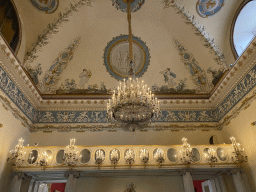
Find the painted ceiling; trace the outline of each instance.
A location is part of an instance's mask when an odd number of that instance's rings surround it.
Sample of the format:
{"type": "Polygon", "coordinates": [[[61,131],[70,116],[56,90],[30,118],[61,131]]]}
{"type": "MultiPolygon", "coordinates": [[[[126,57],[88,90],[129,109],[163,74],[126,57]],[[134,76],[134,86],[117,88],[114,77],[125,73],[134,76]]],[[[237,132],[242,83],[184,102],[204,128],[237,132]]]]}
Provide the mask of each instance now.
{"type": "MultiPolygon", "coordinates": [[[[128,46],[127,39],[128,29],[125,12],[118,10],[113,6],[111,1],[99,1],[79,0],[69,6],[70,1],[66,0],[59,4],[55,12],[47,13],[39,10],[29,1],[21,5],[19,1],[15,1],[23,23],[22,39],[17,61],[0,37],[0,50],[0,87],[3,92],[0,96],[0,101],[32,131],[49,131],[53,130],[64,131],[74,130],[79,131],[87,130],[98,131],[105,129],[113,132],[113,126],[107,123],[106,114],[106,104],[110,94],[118,85],[122,79],[127,77],[127,56],[128,46]],[[21,9],[25,7],[32,12],[27,12],[21,9]],[[11,101],[20,109],[15,108],[11,101]],[[32,14],[34,18],[28,19],[32,14]]],[[[148,126],[155,130],[171,129],[175,130],[182,129],[220,129],[255,98],[253,91],[256,84],[255,77],[255,38],[245,53],[236,62],[231,50],[229,32],[231,23],[239,2],[226,0],[224,5],[207,17],[199,16],[196,9],[197,1],[163,1],[147,0],[132,14],[133,46],[135,58],[136,74],[139,79],[143,79],[156,94],[160,101],[161,113],[155,124],[148,126]],[[244,99],[239,108],[235,106],[244,99]]],[[[204,0],[199,1],[207,8],[204,0]]]]}
{"type": "MultiPolygon", "coordinates": [[[[128,30],[126,13],[116,9],[110,1],[90,1],[80,0],[69,6],[67,1],[61,2],[59,8],[52,14],[60,13],[54,21],[51,14],[46,14],[48,26],[31,45],[30,41],[36,34],[26,35],[26,52],[23,65],[34,84],[42,95],[107,95],[111,93],[123,78],[127,77],[128,63],[128,41],[122,41],[122,34],[127,36],[128,30]],[[66,9],[62,8],[65,4],[66,9]]],[[[214,29],[211,36],[206,30],[204,26],[200,25],[197,18],[201,19],[189,1],[163,1],[147,0],[136,12],[132,13],[132,25],[134,40],[135,64],[137,68],[137,77],[144,80],[156,95],[172,96],[170,95],[201,96],[208,97],[223,76],[227,68],[227,62],[223,51],[223,42],[218,45],[213,35],[219,35],[218,30],[214,29]],[[189,13],[191,8],[196,17],[189,13]],[[186,8],[182,7],[184,3],[186,8]]],[[[37,9],[38,19],[35,23],[46,23],[37,9]]],[[[217,20],[219,14],[226,12],[221,10],[215,16],[217,20]]],[[[218,42],[225,41],[219,37],[218,42]]],[[[35,10],[31,5],[26,7],[35,10]]],[[[21,13],[21,18],[27,15],[21,13]]],[[[24,18],[24,23],[29,22],[24,18]]],[[[26,34],[32,31],[26,30],[26,34]]],[[[227,9],[227,5],[222,8],[227,9]]]]}

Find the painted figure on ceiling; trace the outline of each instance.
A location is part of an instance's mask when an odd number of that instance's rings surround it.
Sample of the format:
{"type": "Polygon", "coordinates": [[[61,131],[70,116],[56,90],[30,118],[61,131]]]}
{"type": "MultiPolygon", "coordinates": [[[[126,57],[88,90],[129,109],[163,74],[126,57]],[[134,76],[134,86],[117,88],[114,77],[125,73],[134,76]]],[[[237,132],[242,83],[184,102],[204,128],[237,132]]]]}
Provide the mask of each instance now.
{"type": "Polygon", "coordinates": [[[169,84],[168,85],[168,88],[174,88],[175,84],[177,84],[173,81],[174,79],[175,77],[176,79],[176,74],[175,74],[169,70],[171,69],[169,68],[168,68],[165,70],[160,72],[162,75],[163,73],[165,83],[169,84]]]}
{"type": "Polygon", "coordinates": [[[89,81],[89,79],[92,75],[91,71],[86,69],[83,69],[83,71],[79,76],[80,80],[78,86],[80,89],[84,89],[85,88],[85,84],[89,81]]]}
{"type": "Polygon", "coordinates": [[[39,83],[38,76],[42,74],[42,69],[41,64],[38,64],[37,66],[33,68],[29,67],[28,66],[27,70],[33,80],[35,84],[35,85],[39,85],[37,84],[39,83]]]}

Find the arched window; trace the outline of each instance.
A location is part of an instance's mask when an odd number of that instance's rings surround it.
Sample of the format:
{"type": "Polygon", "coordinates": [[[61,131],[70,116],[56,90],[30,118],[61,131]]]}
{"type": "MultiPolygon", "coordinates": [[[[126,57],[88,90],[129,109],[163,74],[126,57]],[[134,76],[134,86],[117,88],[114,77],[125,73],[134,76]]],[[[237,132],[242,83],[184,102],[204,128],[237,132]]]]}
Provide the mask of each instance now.
{"type": "Polygon", "coordinates": [[[240,6],[236,14],[232,25],[231,38],[232,46],[234,54],[236,58],[240,56],[244,51],[250,42],[256,35],[256,0],[245,0],[240,6]]]}
{"type": "Polygon", "coordinates": [[[12,2],[12,0],[0,0],[0,32],[13,51],[13,52],[17,52],[17,48],[20,40],[20,27],[17,13],[15,8],[12,2]]]}

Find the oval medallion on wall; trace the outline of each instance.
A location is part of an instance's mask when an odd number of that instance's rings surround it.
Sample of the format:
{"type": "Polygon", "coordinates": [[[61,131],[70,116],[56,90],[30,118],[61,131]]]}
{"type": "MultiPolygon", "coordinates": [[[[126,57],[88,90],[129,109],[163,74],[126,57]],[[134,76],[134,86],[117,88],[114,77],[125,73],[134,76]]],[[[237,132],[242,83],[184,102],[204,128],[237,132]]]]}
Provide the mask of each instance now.
{"type": "MultiPolygon", "coordinates": [[[[110,41],[105,49],[104,54],[104,66],[105,64],[107,70],[110,74],[110,75],[118,80],[122,80],[130,76],[129,73],[130,68],[128,35],[122,35],[117,37],[116,37],[111,41],[110,41]]],[[[147,69],[150,62],[150,56],[148,47],[146,45],[140,38],[133,36],[133,51],[134,57],[135,71],[135,75],[136,77],[140,77],[144,74],[147,69]]]]}
{"type": "Polygon", "coordinates": [[[224,0],[198,0],[197,5],[197,11],[200,16],[204,17],[208,17],[213,15],[219,11],[224,5],[224,0]]]}
{"type": "Polygon", "coordinates": [[[47,13],[52,13],[57,9],[59,4],[59,0],[31,0],[32,4],[38,9],[41,11],[43,11],[47,13]]]}

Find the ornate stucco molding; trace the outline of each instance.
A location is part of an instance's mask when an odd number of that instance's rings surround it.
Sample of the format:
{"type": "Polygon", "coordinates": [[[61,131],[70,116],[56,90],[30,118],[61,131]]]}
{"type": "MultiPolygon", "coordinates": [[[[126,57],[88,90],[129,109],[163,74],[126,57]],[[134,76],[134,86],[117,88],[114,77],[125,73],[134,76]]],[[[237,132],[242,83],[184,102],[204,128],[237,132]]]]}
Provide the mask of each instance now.
{"type": "Polygon", "coordinates": [[[38,35],[36,42],[32,45],[32,48],[27,51],[25,57],[24,56],[23,66],[25,66],[29,63],[33,62],[38,56],[37,57],[37,52],[42,50],[42,47],[48,44],[49,43],[49,39],[53,37],[53,33],[54,34],[58,33],[58,29],[63,25],[61,24],[68,22],[69,20],[69,16],[74,12],[78,12],[78,8],[82,7],[84,5],[91,6],[92,0],[80,0],[76,3],[72,4],[70,4],[70,6],[64,13],[60,12],[58,16],[59,17],[55,19],[53,23],[49,23],[46,30],[44,30],[43,34],[38,35]]]}
{"type": "Polygon", "coordinates": [[[11,101],[1,94],[1,91],[0,93],[0,102],[1,102],[3,107],[7,110],[11,112],[14,117],[19,120],[20,120],[22,125],[27,128],[31,131],[32,131],[34,126],[33,126],[32,122],[23,115],[22,112],[15,107],[13,107],[13,105],[11,101]]]}

